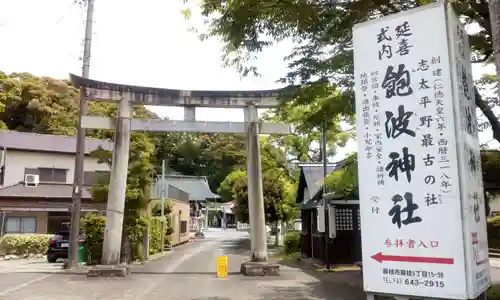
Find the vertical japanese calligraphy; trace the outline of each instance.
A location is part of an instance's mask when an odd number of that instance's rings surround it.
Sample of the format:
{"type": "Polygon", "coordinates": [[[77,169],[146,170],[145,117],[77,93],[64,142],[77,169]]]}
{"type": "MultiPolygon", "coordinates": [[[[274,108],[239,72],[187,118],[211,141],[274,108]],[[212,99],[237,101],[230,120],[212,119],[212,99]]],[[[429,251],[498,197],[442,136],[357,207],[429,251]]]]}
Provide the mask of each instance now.
{"type": "MultiPolygon", "coordinates": [[[[456,113],[452,75],[456,71],[450,56],[447,35],[448,31],[443,3],[436,3],[418,9],[414,12],[374,20],[355,27],[353,36],[356,86],[358,161],[365,291],[424,297],[458,299],[467,293],[465,272],[463,268],[465,257],[463,252],[464,236],[462,229],[460,194],[461,188],[457,155],[456,113]],[[419,265],[411,264],[418,261],[419,265]]],[[[474,132],[474,112],[464,107],[462,114],[470,126],[465,127],[474,132]]],[[[470,172],[481,172],[469,150],[469,160],[465,165],[470,172]]],[[[481,195],[472,196],[478,204],[471,206],[478,212],[474,215],[479,219],[481,195]]],[[[470,93],[472,85],[468,83],[462,90],[470,93]]],[[[469,79],[470,75],[466,67],[463,77],[469,79]]]]}
{"type": "Polygon", "coordinates": [[[409,39],[412,35],[411,27],[408,21],[405,21],[401,24],[397,25],[393,28],[390,26],[385,26],[380,28],[378,33],[376,37],[376,40],[379,45],[378,58],[379,60],[386,59],[390,59],[393,57],[393,53],[401,56],[405,56],[410,54],[410,50],[413,46],[409,39]]]}

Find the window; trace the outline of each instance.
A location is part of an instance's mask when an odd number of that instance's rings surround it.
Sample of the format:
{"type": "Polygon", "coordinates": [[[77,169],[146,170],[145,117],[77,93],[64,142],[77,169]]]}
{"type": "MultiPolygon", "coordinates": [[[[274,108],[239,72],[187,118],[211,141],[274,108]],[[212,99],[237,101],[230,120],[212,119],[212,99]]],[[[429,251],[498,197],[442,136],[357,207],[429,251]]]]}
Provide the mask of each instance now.
{"type": "Polygon", "coordinates": [[[94,185],[96,180],[96,173],[92,171],[85,171],[84,174],[84,185],[89,186],[94,185]]]}
{"type": "Polygon", "coordinates": [[[67,169],[46,168],[38,168],[41,183],[42,182],[49,182],[66,183],[67,169]]]}
{"type": "Polygon", "coordinates": [[[84,174],[84,185],[91,186],[95,184],[103,183],[107,183],[109,182],[110,172],[108,171],[85,171],[84,174]]]}
{"type": "Polygon", "coordinates": [[[6,219],[5,228],[5,232],[8,233],[35,233],[36,231],[36,217],[7,217],[6,219]]]}
{"type": "Polygon", "coordinates": [[[25,172],[24,170],[25,175],[39,175],[39,171],[38,168],[25,168],[25,172]]]}
{"type": "Polygon", "coordinates": [[[180,224],[180,234],[186,234],[187,232],[187,223],[189,222],[185,221],[181,221],[180,224]]]}

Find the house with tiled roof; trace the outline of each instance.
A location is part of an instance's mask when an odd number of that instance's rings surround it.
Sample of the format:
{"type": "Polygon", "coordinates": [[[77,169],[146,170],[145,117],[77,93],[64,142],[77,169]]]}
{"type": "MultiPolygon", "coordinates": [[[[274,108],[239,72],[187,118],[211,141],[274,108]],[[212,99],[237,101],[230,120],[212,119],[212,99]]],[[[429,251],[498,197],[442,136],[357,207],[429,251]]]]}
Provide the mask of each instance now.
{"type": "MultiPolygon", "coordinates": [[[[74,175],[74,170],[76,147],[76,136],[66,136],[29,133],[0,130],[0,234],[11,233],[49,233],[63,229],[71,219],[69,211],[72,201],[72,186],[74,175]]],[[[97,159],[90,156],[91,151],[100,148],[111,150],[113,145],[110,141],[87,138],[85,145],[84,180],[86,188],[82,189],[82,211],[87,212],[103,211],[105,204],[98,204],[91,201],[90,187],[99,175],[109,171],[109,165],[98,163],[97,159]]]]}
{"type": "Polygon", "coordinates": [[[194,176],[178,174],[169,174],[162,179],[158,179],[154,186],[152,194],[154,198],[160,198],[161,188],[164,184],[166,191],[165,197],[173,199],[181,199],[177,195],[178,191],[185,192],[188,201],[190,205],[190,213],[191,221],[194,225],[200,218],[210,222],[205,222],[205,227],[207,223],[212,224],[213,217],[209,218],[207,211],[207,204],[215,201],[220,198],[217,194],[213,193],[210,189],[207,178],[203,176],[194,176]]]}

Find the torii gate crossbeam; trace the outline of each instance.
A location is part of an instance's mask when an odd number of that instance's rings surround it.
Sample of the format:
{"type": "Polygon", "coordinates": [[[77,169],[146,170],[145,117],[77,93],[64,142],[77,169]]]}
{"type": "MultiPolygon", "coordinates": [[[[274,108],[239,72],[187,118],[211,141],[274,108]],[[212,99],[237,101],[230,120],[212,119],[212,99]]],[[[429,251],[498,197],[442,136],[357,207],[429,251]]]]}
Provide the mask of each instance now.
{"type": "Polygon", "coordinates": [[[257,112],[258,108],[270,108],[279,106],[279,98],[283,93],[284,89],[259,91],[187,91],[124,85],[97,81],[70,74],[72,85],[82,89],[86,100],[97,101],[118,102],[118,112],[116,118],[82,116],[82,128],[103,129],[115,129],[115,134],[110,183],[107,206],[107,215],[102,258],[102,265],[119,265],[123,220],[130,141],[130,132],[135,131],[231,133],[245,133],[246,137],[248,189],[252,262],[267,262],[266,229],[263,198],[262,176],[259,134],[291,134],[290,126],[286,124],[260,123],[257,112]],[[132,105],[184,106],[184,121],[158,120],[141,120],[132,118],[132,105]],[[195,107],[243,108],[245,113],[245,122],[211,122],[195,121],[195,107]]]}

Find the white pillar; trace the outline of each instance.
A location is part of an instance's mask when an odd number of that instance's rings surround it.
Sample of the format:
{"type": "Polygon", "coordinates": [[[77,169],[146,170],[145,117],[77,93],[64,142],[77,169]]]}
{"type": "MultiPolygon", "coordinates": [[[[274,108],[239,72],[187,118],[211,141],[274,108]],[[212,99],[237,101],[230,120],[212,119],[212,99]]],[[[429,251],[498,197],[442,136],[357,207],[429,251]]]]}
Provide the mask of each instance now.
{"type": "Polygon", "coordinates": [[[248,186],[248,199],[250,226],[252,261],[267,261],[267,237],[264,206],[263,193],[262,173],[260,152],[259,125],[257,109],[254,105],[250,104],[246,109],[247,125],[247,164],[248,186]]]}
{"type": "Polygon", "coordinates": [[[109,187],[106,216],[106,222],[103,247],[102,260],[102,265],[116,265],[120,263],[120,254],[122,238],[123,218],[125,202],[128,164],[129,157],[130,139],[131,106],[128,101],[129,97],[125,97],[119,102],[116,123],[112,161],[111,175],[109,187]]]}

